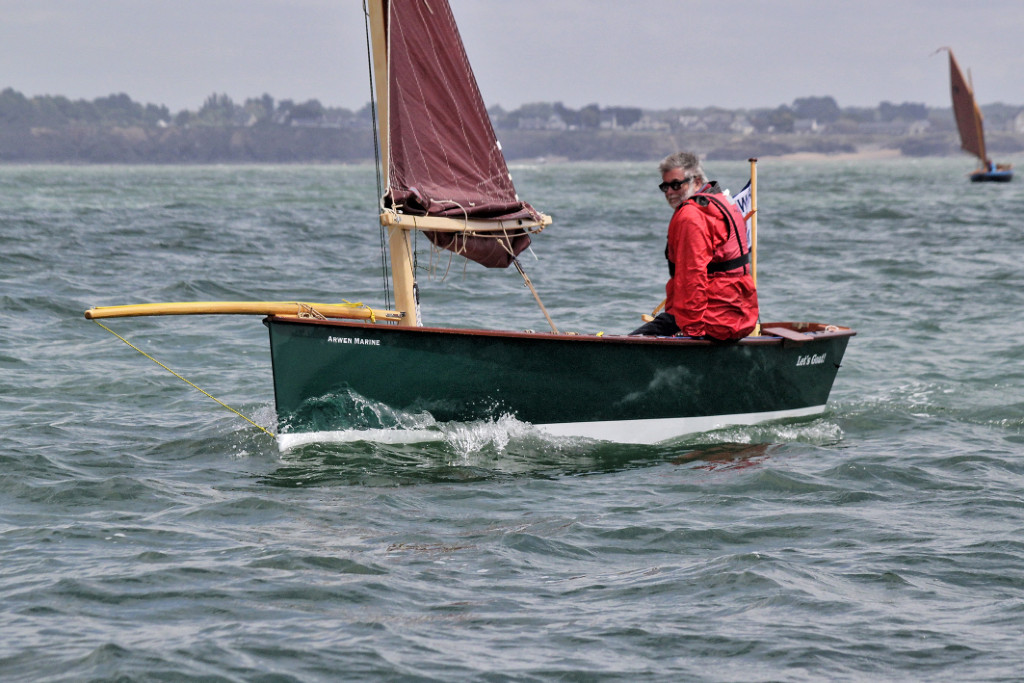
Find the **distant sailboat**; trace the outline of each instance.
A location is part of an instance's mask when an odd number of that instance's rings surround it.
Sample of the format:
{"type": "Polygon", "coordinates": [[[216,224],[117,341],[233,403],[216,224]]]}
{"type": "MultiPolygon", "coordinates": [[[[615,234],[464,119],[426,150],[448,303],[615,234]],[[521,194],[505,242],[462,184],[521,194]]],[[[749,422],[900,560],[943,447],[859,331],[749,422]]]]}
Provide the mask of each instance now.
{"type": "Polygon", "coordinates": [[[939,48],[948,52],[949,58],[953,110],[961,140],[961,148],[977,157],[982,166],[969,175],[972,182],[1008,182],[1013,178],[1012,164],[996,164],[987,156],[983,126],[983,117],[974,97],[973,89],[961,71],[950,48],[939,48]]]}

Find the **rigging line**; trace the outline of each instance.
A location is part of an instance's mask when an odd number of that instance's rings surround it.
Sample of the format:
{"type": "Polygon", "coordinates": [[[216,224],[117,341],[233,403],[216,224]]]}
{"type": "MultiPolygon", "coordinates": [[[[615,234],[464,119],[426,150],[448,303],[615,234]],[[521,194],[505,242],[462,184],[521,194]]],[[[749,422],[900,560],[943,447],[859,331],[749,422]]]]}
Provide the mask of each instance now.
{"type": "Polygon", "coordinates": [[[542,302],[530,279],[522,267],[517,258],[513,258],[512,262],[523,278],[526,284],[531,291],[549,324],[554,334],[559,334],[558,330],[555,325],[546,308],[542,302]]]}
{"type": "Polygon", "coordinates": [[[183,381],[202,393],[223,407],[229,410],[272,437],[277,438],[275,434],[264,427],[258,424],[240,412],[210,394],[153,357],[140,349],[102,323],[95,319],[93,320],[96,324],[112,334],[133,349],[166,370],[179,379],[183,381]]]}
{"type": "Polygon", "coordinates": [[[418,237],[420,231],[417,230],[413,232],[411,243],[412,253],[412,263],[414,275],[414,288],[416,287],[415,280],[415,274],[418,270],[418,237]]]}
{"type": "MultiPolygon", "coordinates": [[[[377,197],[382,209],[383,205],[383,196],[381,166],[381,152],[379,144],[379,126],[374,86],[372,48],[369,13],[366,0],[364,0],[363,4],[366,39],[370,93],[370,100],[374,143],[377,197]]],[[[381,251],[382,276],[384,287],[385,308],[391,309],[390,289],[388,276],[386,230],[382,224],[379,228],[381,251]]]]}

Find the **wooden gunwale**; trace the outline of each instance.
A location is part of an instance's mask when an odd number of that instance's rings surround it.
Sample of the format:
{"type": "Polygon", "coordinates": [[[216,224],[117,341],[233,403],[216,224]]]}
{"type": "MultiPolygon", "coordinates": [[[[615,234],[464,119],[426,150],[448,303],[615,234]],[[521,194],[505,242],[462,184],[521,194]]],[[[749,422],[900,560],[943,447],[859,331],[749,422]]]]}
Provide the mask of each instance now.
{"type": "MultiPolygon", "coordinates": [[[[427,327],[406,327],[394,325],[313,319],[290,315],[270,315],[265,321],[367,329],[379,329],[383,326],[400,333],[417,333],[519,339],[539,339],[568,342],[609,343],[635,345],[718,346],[721,342],[685,337],[655,337],[622,335],[537,332],[487,329],[427,327]]],[[[824,339],[855,336],[856,332],[850,328],[819,323],[795,322],[772,322],[763,324],[762,329],[766,327],[793,331],[793,335],[767,335],[747,337],[737,341],[736,345],[791,345],[795,341],[807,342],[824,339]]]]}

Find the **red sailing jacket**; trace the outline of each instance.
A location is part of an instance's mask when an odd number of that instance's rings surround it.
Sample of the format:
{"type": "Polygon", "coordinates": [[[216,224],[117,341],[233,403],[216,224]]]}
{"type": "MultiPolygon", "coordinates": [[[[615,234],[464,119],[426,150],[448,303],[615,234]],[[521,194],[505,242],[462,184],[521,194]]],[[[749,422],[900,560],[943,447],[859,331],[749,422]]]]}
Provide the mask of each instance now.
{"type": "Polygon", "coordinates": [[[750,268],[745,223],[742,213],[718,191],[717,184],[713,183],[683,203],[674,213],[669,226],[666,253],[669,263],[670,279],[666,285],[666,311],[673,316],[683,335],[696,337],[707,336],[721,340],[741,339],[753,330],[758,320],[758,303],[750,268]]]}

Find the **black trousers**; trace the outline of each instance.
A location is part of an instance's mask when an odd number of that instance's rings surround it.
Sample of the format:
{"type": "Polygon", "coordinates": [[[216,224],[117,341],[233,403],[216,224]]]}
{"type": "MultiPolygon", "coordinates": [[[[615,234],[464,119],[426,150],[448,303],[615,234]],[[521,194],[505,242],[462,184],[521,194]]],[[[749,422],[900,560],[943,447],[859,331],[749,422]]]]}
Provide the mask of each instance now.
{"type": "Polygon", "coordinates": [[[630,336],[636,335],[643,336],[673,336],[680,331],[673,316],[666,312],[661,312],[653,321],[646,323],[630,333],[630,336]]]}

